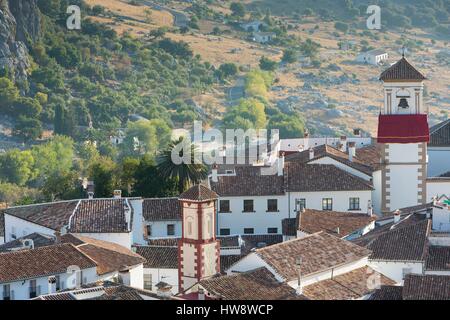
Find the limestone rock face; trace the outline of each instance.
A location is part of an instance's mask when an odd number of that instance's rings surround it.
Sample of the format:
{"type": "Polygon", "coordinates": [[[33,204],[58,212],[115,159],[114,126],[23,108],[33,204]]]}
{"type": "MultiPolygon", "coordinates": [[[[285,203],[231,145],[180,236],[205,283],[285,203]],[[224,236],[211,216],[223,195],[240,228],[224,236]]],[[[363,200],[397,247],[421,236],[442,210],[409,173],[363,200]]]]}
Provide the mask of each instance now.
{"type": "Polygon", "coordinates": [[[35,0],[0,0],[0,69],[6,69],[10,71],[17,80],[25,80],[27,76],[27,70],[30,66],[30,61],[28,53],[28,47],[32,45],[39,37],[41,24],[40,19],[40,13],[35,0]]]}

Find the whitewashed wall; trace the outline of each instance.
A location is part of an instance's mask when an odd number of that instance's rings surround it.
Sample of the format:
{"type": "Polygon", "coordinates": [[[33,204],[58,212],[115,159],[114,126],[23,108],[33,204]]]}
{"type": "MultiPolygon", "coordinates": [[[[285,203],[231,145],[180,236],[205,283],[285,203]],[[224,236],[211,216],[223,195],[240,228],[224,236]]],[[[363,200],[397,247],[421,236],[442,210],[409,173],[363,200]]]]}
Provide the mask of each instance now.
{"type": "Polygon", "coordinates": [[[143,200],[141,199],[130,199],[129,202],[133,209],[133,220],[131,228],[132,232],[132,236],[133,244],[138,244],[142,245],[146,244],[146,242],[144,238],[144,221],[142,213],[142,206],[143,200]]]}
{"type": "Polygon", "coordinates": [[[434,207],[433,210],[432,223],[432,227],[433,231],[444,232],[450,232],[450,209],[446,208],[438,208],[434,207]]]}
{"type": "Polygon", "coordinates": [[[411,262],[391,261],[369,260],[369,266],[376,271],[380,273],[393,280],[399,284],[403,284],[403,269],[407,268],[411,268],[411,273],[418,274],[423,274],[423,262],[411,262]]]}
{"type": "Polygon", "coordinates": [[[254,234],[267,234],[267,228],[277,228],[280,235],[281,233],[281,222],[283,219],[288,217],[288,205],[287,196],[263,196],[251,197],[220,197],[220,200],[230,200],[230,213],[218,213],[218,230],[220,236],[220,229],[229,227],[231,235],[242,234],[244,233],[244,228],[254,228],[254,234]],[[278,199],[278,212],[267,212],[267,199],[278,199]],[[254,208],[255,212],[242,212],[244,200],[254,200],[254,208]]]}
{"type": "Polygon", "coordinates": [[[180,238],[182,234],[182,221],[180,220],[176,221],[170,220],[166,220],[168,221],[163,221],[145,222],[145,225],[151,225],[152,231],[152,235],[148,237],[151,239],[156,238],[154,239],[161,238],[180,238]],[[167,231],[167,227],[170,223],[175,225],[175,235],[173,236],[168,236],[167,231]]]}
{"type": "Polygon", "coordinates": [[[132,242],[132,236],[131,232],[127,233],[72,233],[76,236],[82,236],[92,238],[94,239],[106,241],[118,244],[122,246],[131,250],[132,242]]]}
{"type": "MultiPolygon", "coordinates": [[[[40,277],[32,279],[22,280],[14,282],[9,283],[11,291],[14,291],[14,300],[28,300],[29,296],[30,280],[36,280],[36,286],[39,287],[39,294],[42,295],[49,294],[48,276],[44,277],[40,277]]],[[[76,276],[66,273],[61,273],[60,276],[61,285],[61,289],[74,288],[76,287],[76,276]]],[[[85,283],[93,283],[98,280],[96,271],[96,267],[81,270],[82,271],[82,275],[85,279],[85,283]]],[[[0,291],[3,292],[3,285],[6,283],[0,283],[0,291]]],[[[0,299],[4,299],[2,295],[0,295],[0,299]]],[[[53,274],[52,276],[59,275],[57,274],[53,274]]]]}
{"type": "Polygon", "coordinates": [[[55,230],[21,219],[11,215],[5,214],[5,242],[8,242],[14,240],[11,236],[14,231],[17,238],[19,238],[35,232],[51,236],[54,236],[55,230]]]}
{"type": "Polygon", "coordinates": [[[368,202],[371,198],[372,190],[367,191],[351,191],[307,192],[290,192],[290,207],[291,217],[295,217],[295,200],[303,198],[306,199],[306,208],[311,209],[322,210],[322,198],[333,198],[333,211],[344,212],[367,213],[368,202]],[[354,197],[360,198],[360,211],[349,211],[349,198],[354,197]]]}
{"type": "Polygon", "coordinates": [[[154,286],[162,281],[167,283],[171,285],[172,286],[172,290],[171,290],[173,294],[177,294],[179,290],[178,279],[178,269],[171,269],[149,268],[144,268],[143,273],[145,274],[149,274],[151,275],[152,283],[152,289],[151,291],[156,293],[158,289],[154,286]]]}
{"type": "Polygon", "coordinates": [[[382,177],[381,170],[380,170],[373,172],[373,183],[374,189],[372,192],[372,204],[374,213],[381,215],[382,211],[381,209],[382,207],[382,177]]]}

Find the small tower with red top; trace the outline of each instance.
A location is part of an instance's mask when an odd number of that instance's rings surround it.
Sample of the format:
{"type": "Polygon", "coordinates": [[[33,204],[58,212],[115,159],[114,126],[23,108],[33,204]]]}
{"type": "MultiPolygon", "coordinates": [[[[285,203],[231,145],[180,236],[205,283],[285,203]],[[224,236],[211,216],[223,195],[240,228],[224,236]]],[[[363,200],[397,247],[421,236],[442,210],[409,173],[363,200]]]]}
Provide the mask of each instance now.
{"type": "Polygon", "coordinates": [[[426,203],[427,153],[427,144],[429,140],[428,115],[428,110],[423,103],[423,94],[424,88],[423,81],[427,79],[408,62],[404,55],[402,59],[382,73],[380,78],[384,86],[384,108],[379,116],[378,133],[377,141],[381,144],[381,159],[382,163],[381,178],[381,208],[383,212],[389,212],[406,207],[418,205],[426,203]]]}
{"type": "Polygon", "coordinates": [[[179,260],[179,291],[183,292],[201,280],[209,278],[220,272],[220,244],[216,237],[216,202],[218,195],[207,187],[203,185],[196,185],[179,196],[182,213],[182,237],[178,244],[179,260]]]}

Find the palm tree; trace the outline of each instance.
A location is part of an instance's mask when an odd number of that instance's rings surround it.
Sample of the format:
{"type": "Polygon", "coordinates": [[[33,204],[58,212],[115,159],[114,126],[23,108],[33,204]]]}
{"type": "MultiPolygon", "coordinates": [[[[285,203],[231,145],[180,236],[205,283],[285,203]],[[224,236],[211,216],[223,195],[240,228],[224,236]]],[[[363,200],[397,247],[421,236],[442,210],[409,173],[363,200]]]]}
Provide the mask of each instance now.
{"type": "Polygon", "coordinates": [[[183,136],[178,139],[171,142],[166,149],[161,152],[157,158],[157,166],[159,173],[163,179],[178,178],[178,190],[181,195],[188,187],[198,183],[207,177],[207,167],[202,163],[198,164],[194,163],[194,156],[197,149],[195,145],[185,140],[183,136]],[[184,150],[188,150],[191,149],[190,161],[182,161],[180,164],[176,164],[173,160],[173,155],[178,156],[182,159],[184,150]]]}

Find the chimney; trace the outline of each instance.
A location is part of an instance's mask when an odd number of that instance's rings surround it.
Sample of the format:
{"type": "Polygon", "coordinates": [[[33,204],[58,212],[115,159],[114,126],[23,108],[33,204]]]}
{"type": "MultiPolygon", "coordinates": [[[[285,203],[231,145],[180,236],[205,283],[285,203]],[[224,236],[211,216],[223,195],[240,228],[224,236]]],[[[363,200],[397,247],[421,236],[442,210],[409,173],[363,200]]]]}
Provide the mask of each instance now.
{"type": "Polygon", "coordinates": [[[172,296],[172,291],[171,293],[172,286],[164,282],[160,282],[156,285],[157,289],[157,295],[160,297],[164,298],[172,296]]]}
{"type": "Polygon", "coordinates": [[[214,164],[212,168],[212,182],[218,182],[218,165],[216,164],[214,164]]]}
{"type": "Polygon", "coordinates": [[[400,220],[401,214],[400,210],[396,210],[394,213],[394,223],[398,223],[400,220]]]}
{"type": "Polygon", "coordinates": [[[310,160],[314,159],[314,155],[315,157],[314,152],[314,148],[311,147],[309,150],[309,158],[310,160]]]}
{"type": "Polygon", "coordinates": [[[353,161],[353,159],[356,155],[356,143],[354,142],[349,142],[348,144],[349,148],[349,152],[348,153],[349,157],[349,161],[353,161]]]}
{"type": "Polygon", "coordinates": [[[122,191],[120,190],[114,190],[113,193],[114,199],[118,199],[122,198],[122,191]]]}
{"type": "Polygon", "coordinates": [[[94,192],[88,192],[88,199],[94,199],[94,192]]]}
{"type": "Polygon", "coordinates": [[[340,235],[338,234],[340,234],[340,229],[341,228],[337,227],[335,229],[336,234],[340,235]]]}
{"type": "Polygon", "coordinates": [[[298,284],[296,290],[296,294],[298,295],[302,295],[303,293],[302,281],[301,276],[301,270],[302,258],[300,257],[301,258],[297,258],[296,263],[298,274],[298,284]]]}
{"type": "Polygon", "coordinates": [[[56,231],[54,232],[55,240],[55,244],[60,244],[61,242],[61,233],[60,231],[56,231]]]}
{"type": "Polygon", "coordinates": [[[203,300],[201,301],[205,300],[205,293],[203,288],[199,288],[198,291],[198,300],[203,300]]]}
{"type": "Polygon", "coordinates": [[[308,139],[309,137],[309,132],[306,130],[305,129],[304,135],[304,139],[308,139]]]}
{"type": "Polygon", "coordinates": [[[52,276],[48,278],[48,294],[51,294],[56,293],[56,277],[54,276],[52,276]]]}
{"type": "Polygon", "coordinates": [[[367,212],[369,217],[373,216],[373,208],[371,202],[371,200],[368,200],[368,210],[367,212]]]}
{"type": "Polygon", "coordinates": [[[347,137],[345,136],[341,136],[340,139],[341,147],[341,151],[346,153],[347,151],[347,137]]]}
{"type": "Polygon", "coordinates": [[[356,137],[361,137],[362,135],[361,129],[354,129],[353,132],[356,137]]]}
{"type": "Polygon", "coordinates": [[[285,153],[283,152],[282,151],[278,160],[278,176],[283,176],[285,163],[285,153]]]}

